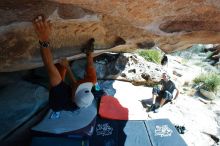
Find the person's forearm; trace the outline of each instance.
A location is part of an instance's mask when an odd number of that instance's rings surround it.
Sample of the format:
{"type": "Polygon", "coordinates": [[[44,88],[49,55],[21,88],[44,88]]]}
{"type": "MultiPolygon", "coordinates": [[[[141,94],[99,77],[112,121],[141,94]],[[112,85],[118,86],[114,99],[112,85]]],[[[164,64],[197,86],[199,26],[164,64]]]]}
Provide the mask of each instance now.
{"type": "Polygon", "coordinates": [[[67,72],[69,76],[71,81],[73,82],[71,83],[76,83],[77,82],[74,76],[70,67],[71,66],[67,66],[67,72]]]}
{"type": "Polygon", "coordinates": [[[179,90],[178,89],[174,98],[174,100],[176,100],[179,94],[179,90]]]}
{"type": "Polygon", "coordinates": [[[47,65],[53,63],[53,56],[52,56],[50,48],[41,48],[40,50],[42,58],[43,61],[45,65],[47,65]]]}
{"type": "Polygon", "coordinates": [[[40,50],[43,62],[46,67],[49,73],[50,71],[51,73],[51,68],[54,68],[55,67],[53,63],[53,56],[52,56],[50,48],[41,48],[40,50]]]}

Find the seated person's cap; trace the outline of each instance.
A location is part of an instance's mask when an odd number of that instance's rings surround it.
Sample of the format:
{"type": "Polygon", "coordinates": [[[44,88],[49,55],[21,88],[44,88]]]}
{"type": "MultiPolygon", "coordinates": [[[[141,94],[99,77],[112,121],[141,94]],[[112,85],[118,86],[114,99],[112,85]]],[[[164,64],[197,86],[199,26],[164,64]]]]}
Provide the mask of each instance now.
{"type": "Polygon", "coordinates": [[[79,85],[75,93],[75,101],[76,105],[80,108],[87,107],[93,102],[94,97],[91,91],[91,90],[93,86],[94,85],[90,82],[85,82],[87,83],[83,83],[79,85]]]}

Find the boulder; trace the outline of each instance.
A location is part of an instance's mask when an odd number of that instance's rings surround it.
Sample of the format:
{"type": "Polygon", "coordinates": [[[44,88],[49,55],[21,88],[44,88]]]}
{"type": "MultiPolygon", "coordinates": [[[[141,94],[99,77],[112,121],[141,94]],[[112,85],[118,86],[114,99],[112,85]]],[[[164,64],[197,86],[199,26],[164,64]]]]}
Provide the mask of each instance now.
{"type": "MultiPolygon", "coordinates": [[[[144,58],[140,56],[136,53],[105,53],[101,55],[94,58],[95,65],[97,74],[97,78],[100,80],[120,80],[124,81],[131,82],[136,85],[153,85],[159,82],[161,78],[163,72],[167,72],[159,65],[151,62],[147,62],[144,58]]],[[[83,78],[85,73],[85,69],[86,61],[83,59],[75,61],[74,61],[72,65],[72,70],[75,72],[73,73],[79,77],[79,78],[83,78]]]]}
{"type": "Polygon", "coordinates": [[[95,49],[106,51],[110,49],[114,51],[126,51],[133,50],[138,47],[145,48],[157,46],[166,52],[170,52],[187,48],[197,43],[209,44],[208,43],[216,44],[220,42],[220,2],[212,0],[181,0],[167,1],[151,0],[147,1],[139,0],[132,1],[112,0],[104,0],[100,1],[92,0],[48,0],[40,1],[34,0],[30,1],[26,0],[13,0],[9,1],[5,0],[1,0],[0,5],[0,16],[1,20],[0,25],[0,72],[9,72],[35,68],[43,65],[40,56],[37,36],[34,32],[31,22],[36,15],[43,14],[52,22],[54,28],[50,40],[55,61],[60,57],[69,57],[70,60],[76,59],[82,56],[80,49],[87,40],[91,38],[95,38],[95,49]]]}
{"type": "Polygon", "coordinates": [[[202,89],[199,90],[201,94],[210,100],[212,100],[216,98],[216,95],[212,92],[202,89]]]}

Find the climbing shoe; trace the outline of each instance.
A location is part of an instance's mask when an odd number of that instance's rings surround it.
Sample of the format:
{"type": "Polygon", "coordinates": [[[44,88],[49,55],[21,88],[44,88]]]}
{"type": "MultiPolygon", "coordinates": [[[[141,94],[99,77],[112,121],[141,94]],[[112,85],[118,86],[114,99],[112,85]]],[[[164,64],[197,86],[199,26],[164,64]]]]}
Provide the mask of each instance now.
{"type": "Polygon", "coordinates": [[[185,128],[184,126],[175,125],[175,127],[179,134],[184,134],[186,129],[185,128]]]}

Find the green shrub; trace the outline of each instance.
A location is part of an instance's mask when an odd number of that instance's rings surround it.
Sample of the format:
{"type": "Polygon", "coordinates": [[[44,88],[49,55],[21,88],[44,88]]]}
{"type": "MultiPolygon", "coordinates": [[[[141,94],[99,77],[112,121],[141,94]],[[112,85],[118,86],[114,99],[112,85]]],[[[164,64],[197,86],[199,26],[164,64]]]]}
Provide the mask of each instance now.
{"type": "Polygon", "coordinates": [[[220,86],[220,75],[216,73],[210,73],[206,74],[202,74],[198,77],[193,80],[195,84],[200,85],[198,84],[202,84],[201,88],[202,87],[204,89],[208,91],[217,91],[220,86]]]}
{"type": "Polygon", "coordinates": [[[145,51],[141,51],[137,53],[141,56],[147,61],[153,62],[159,64],[161,60],[161,53],[157,50],[143,50],[145,51]]]}

